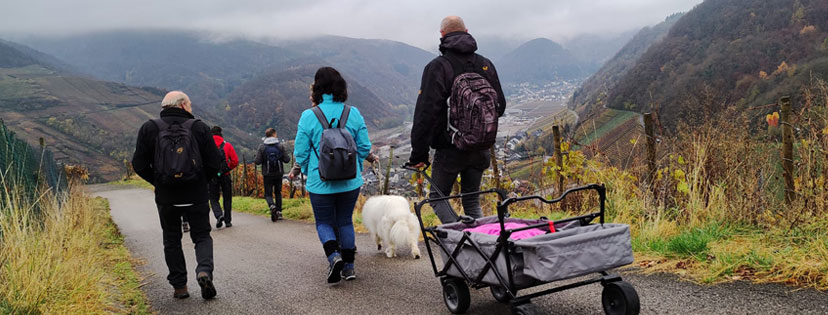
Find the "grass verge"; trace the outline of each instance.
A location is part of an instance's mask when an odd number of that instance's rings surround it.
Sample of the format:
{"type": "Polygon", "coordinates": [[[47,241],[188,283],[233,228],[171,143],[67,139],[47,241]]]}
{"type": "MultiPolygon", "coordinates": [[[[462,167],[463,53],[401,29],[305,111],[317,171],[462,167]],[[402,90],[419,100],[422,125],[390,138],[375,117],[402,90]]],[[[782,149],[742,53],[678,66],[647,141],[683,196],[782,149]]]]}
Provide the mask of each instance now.
{"type": "Polygon", "coordinates": [[[112,222],[105,200],[89,198],[74,190],[67,195],[41,198],[35,206],[19,200],[13,191],[0,211],[1,232],[0,245],[0,306],[0,313],[27,314],[100,314],[107,313],[130,314],[150,314],[146,298],[140,289],[140,281],[133,269],[131,257],[123,244],[123,239],[112,222]],[[34,212],[32,208],[40,208],[43,212],[34,212]]]}

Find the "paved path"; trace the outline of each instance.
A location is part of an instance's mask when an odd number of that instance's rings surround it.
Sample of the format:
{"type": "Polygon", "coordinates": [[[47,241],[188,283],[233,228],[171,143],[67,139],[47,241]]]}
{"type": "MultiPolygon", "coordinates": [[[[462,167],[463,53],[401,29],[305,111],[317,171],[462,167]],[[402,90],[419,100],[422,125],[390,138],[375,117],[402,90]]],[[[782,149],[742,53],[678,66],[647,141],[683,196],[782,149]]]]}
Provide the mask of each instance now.
{"type": "MultiPolygon", "coordinates": [[[[443,303],[439,283],[433,276],[428,258],[416,260],[407,257],[387,259],[375,251],[367,235],[358,235],[357,280],[334,286],[327,285],[323,279],[327,265],[312,224],[290,221],[270,222],[268,218],[239,213],[234,215],[234,227],[213,230],[215,253],[215,282],[218,292],[217,299],[210,301],[202,300],[192,272],[189,281],[192,298],[177,301],[171,297],[172,291],[165,278],[167,271],[163,258],[161,231],[152,193],[142,189],[108,190],[93,186],[94,194],[110,199],[113,220],[125,236],[126,244],[134,256],[146,262],[137,268],[146,279],[144,289],[154,310],[162,314],[416,314],[448,314],[443,303]]],[[[752,285],[745,283],[703,286],[681,281],[667,275],[646,276],[625,273],[624,278],[635,286],[641,296],[642,314],[828,314],[828,294],[810,290],[797,290],[777,285],[752,285]]],[[[600,285],[596,284],[536,299],[535,303],[549,314],[601,314],[600,285]]],[[[468,314],[508,314],[508,309],[493,300],[487,290],[472,291],[472,305],[468,314]]],[[[183,243],[189,269],[194,270],[194,255],[191,242],[185,234],[183,243]]]]}

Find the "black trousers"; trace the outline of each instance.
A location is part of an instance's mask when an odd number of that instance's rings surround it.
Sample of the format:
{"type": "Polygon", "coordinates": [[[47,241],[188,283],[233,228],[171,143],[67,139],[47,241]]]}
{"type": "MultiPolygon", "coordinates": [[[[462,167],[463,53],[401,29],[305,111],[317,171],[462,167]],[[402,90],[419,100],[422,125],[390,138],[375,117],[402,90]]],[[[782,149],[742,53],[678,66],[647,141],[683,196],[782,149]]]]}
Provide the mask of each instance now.
{"type": "MultiPolygon", "coordinates": [[[[489,150],[473,151],[461,151],[453,147],[451,148],[438,149],[435,153],[432,166],[432,179],[434,183],[430,192],[430,198],[438,197],[437,188],[446,196],[452,193],[452,188],[459,174],[460,178],[461,193],[479,192],[483,173],[489,167],[490,159],[489,150]]],[[[430,204],[443,224],[456,222],[458,218],[457,214],[453,212],[448,201],[441,201],[430,204]]],[[[462,196],[462,204],[465,215],[475,218],[483,217],[478,195],[462,196]]]]}
{"type": "Polygon", "coordinates": [[[168,281],[175,288],[187,287],[187,275],[186,264],[181,244],[182,234],[181,221],[182,215],[186,215],[190,225],[190,236],[195,246],[196,262],[197,260],[196,274],[200,272],[207,272],[212,279],[213,267],[213,242],[210,235],[211,227],[209,217],[209,206],[206,202],[182,207],[157,204],[163,237],[165,261],[169,270],[168,281]]]}
{"type": "Polygon", "coordinates": [[[276,211],[282,211],[282,197],[281,192],[282,184],[282,180],[281,176],[263,176],[264,188],[264,194],[269,208],[273,208],[274,204],[276,211]]]}
{"type": "Polygon", "coordinates": [[[226,174],[214,179],[209,182],[209,191],[210,205],[216,219],[224,216],[224,223],[231,223],[232,203],[232,182],[229,174],[226,174]],[[224,212],[222,208],[219,202],[220,197],[223,197],[224,212]]]}

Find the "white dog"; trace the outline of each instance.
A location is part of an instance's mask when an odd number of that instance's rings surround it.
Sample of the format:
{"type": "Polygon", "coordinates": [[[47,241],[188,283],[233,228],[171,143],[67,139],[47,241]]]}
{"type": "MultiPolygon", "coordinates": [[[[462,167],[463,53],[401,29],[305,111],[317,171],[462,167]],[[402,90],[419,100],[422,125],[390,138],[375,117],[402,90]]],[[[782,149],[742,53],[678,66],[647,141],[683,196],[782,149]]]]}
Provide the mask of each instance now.
{"type": "Polygon", "coordinates": [[[364,225],[369,231],[377,246],[377,250],[384,250],[387,257],[394,257],[398,246],[407,245],[411,248],[411,254],[416,259],[420,259],[420,251],[417,245],[420,231],[419,223],[416,217],[409,209],[409,202],[404,198],[400,196],[383,195],[369,198],[363,206],[362,211],[362,221],[364,225]]]}

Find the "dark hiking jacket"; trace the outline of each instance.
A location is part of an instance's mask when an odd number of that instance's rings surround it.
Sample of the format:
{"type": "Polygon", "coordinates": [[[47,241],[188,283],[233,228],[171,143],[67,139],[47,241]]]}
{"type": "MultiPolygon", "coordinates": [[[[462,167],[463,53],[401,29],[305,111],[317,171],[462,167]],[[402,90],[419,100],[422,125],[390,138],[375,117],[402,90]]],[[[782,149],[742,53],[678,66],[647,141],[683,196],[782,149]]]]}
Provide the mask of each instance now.
{"type": "MultiPolygon", "coordinates": [[[[208,180],[216,177],[220,168],[221,158],[208,126],[204,123],[199,121],[192,125],[192,134],[198,144],[203,165],[203,175],[189,184],[178,186],[167,186],[154,183],[154,171],[153,167],[156,142],[159,131],[155,123],[147,120],[141,127],[138,133],[136,148],[132,161],[132,165],[136,173],[142,178],[155,186],[155,203],[168,205],[177,204],[197,204],[207,202],[208,198],[207,184],[208,180]]],[[[161,111],[160,116],[165,122],[170,124],[175,122],[182,123],[188,119],[195,118],[192,114],[180,108],[166,108],[161,111]]]]}
{"type": "Polygon", "coordinates": [[[274,176],[281,177],[284,173],[284,168],[281,164],[276,167],[267,168],[267,158],[265,155],[265,146],[277,146],[281,153],[280,161],[286,163],[290,162],[290,153],[286,151],[284,146],[276,137],[268,137],[263,140],[263,143],[258,148],[255,160],[255,164],[262,165],[262,175],[267,177],[274,176]]]}
{"type": "Polygon", "coordinates": [[[432,60],[424,69],[419,94],[416,105],[411,133],[411,143],[412,147],[409,162],[413,164],[429,161],[429,147],[439,149],[453,146],[447,133],[447,100],[450,95],[454,76],[454,70],[447,61],[440,58],[451,58],[464,64],[469,61],[474,61],[474,65],[484,70],[483,75],[498,93],[498,115],[502,116],[505,110],[506,102],[497,73],[494,66],[490,60],[476,53],[477,47],[475,39],[469,34],[465,32],[452,32],[441,38],[440,51],[442,56],[432,60]]]}

